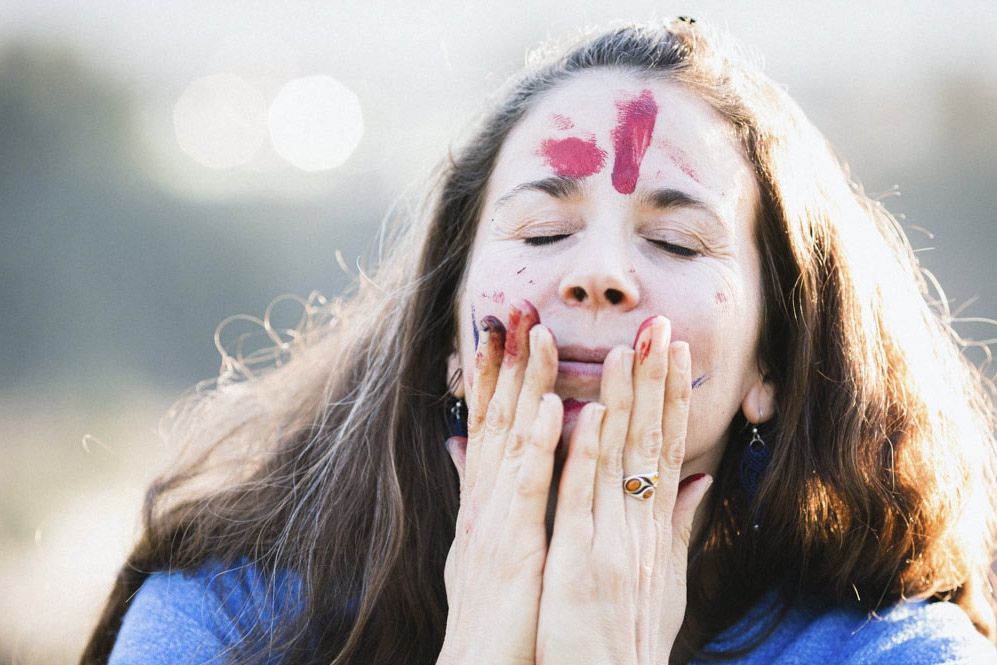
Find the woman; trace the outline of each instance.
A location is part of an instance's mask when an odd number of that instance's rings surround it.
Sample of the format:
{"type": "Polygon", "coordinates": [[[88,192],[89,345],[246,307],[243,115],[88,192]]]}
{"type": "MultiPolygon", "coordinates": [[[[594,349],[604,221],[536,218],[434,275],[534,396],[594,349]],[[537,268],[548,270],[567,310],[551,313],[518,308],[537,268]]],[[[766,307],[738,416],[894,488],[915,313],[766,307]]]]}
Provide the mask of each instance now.
{"type": "Polygon", "coordinates": [[[926,288],[905,238],[886,212],[848,181],[824,141],[791,100],[723,38],[689,19],[664,24],[619,28],[545,54],[509,85],[467,144],[443,167],[424,214],[406,222],[374,279],[348,301],[314,309],[283,364],[261,377],[225,385],[180,406],[173,437],[189,445],[190,457],[148,493],[144,535],[124,567],[81,662],[261,662],[316,663],[609,662],[997,662],[987,570],[992,550],[993,406],[980,374],[963,359],[945,322],[925,302],[926,288]]]}

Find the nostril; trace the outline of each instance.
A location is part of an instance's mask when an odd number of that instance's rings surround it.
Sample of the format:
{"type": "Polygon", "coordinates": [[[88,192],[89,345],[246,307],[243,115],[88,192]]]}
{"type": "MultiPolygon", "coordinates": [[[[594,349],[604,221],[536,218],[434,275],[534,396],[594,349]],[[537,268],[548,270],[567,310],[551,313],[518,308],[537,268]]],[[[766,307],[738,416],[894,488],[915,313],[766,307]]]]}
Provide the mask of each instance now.
{"type": "Polygon", "coordinates": [[[618,304],[622,301],[624,297],[623,293],[619,290],[614,288],[610,288],[605,291],[605,296],[608,301],[612,304],[618,304]]]}
{"type": "Polygon", "coordinates": [[[571,289],[572,296],[578,301],[581,302],[585,300],[587,294],[583,287],[577,286],[571,289]]]}

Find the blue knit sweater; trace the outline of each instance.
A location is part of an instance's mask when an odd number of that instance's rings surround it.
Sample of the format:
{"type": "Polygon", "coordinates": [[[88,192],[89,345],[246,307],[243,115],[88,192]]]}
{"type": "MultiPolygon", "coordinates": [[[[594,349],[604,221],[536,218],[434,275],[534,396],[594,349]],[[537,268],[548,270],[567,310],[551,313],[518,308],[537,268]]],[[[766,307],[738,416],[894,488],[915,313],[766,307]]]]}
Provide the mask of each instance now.
{"type": "MultiPolygon", "coordinates": [[[[276,594],[267,594],[263,576],[250,566],[235,572],[207,566],[194,574],[158,573],[149,577],[131,602],[110,659],[110,665],[186,665],[227,662],[226,651],[238,643],[254,625],[272,626],[277,604],[294,597],[296,589],[287,576],[280,580],[276,594]]],[[[739,665],[933,665],[948,664],[997,665],[997,651],[977,632],[960,608],[950,603],[905,602],[871,617],[862,613],[839,610],[820,611],[806,606],[792,607],[774,631],[755,650],[733,662],[739,665]]],[[[730,648],[751,637],[749,618],[771,610],[773,595],[763,600],[740,624],[711,646],[730,648]]],[[[281,659],[275,655],[269,661],[278,664],[281,659]]]]}

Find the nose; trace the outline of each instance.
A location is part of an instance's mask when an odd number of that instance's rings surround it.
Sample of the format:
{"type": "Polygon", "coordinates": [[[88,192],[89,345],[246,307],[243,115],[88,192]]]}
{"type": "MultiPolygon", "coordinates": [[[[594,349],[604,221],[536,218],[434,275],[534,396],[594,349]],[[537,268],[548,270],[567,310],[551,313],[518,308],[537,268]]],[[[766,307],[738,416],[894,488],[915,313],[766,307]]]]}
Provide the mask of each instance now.
{"type": "Polygon", "coordinates": [[[581,243],[576,254],[569,259],[569,265],[559,285],[559,296],[567,305],[597,308],[614,308],[622,312],[633,310],[640,302],[639,287],[620,242],[604,238],[592,237],[581,243]]]}

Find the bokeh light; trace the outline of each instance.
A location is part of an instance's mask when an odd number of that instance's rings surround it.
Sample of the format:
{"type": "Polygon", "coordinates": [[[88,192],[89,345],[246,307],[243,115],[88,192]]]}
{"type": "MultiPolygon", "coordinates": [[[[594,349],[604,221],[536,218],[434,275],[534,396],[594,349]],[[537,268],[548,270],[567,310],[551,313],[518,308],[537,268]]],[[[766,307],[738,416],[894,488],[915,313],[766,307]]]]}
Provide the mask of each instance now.
{"type": "Polygon", "coordinates": [[[185,89],[174,108],[174,124],[177,138],[182,149],[196,162],[213,169],[228,169],[243,165],[253,158],[266,138],[266,101],[261,92],[243,78],[230,74],[214,74],[197,79],[185,89]]]}
{"type": "Polygon", "coordinates": [[[340,82],[330,76],[307,76],[290,81],[279,91],[270,108],[269,117],[270,136],[276,152],[295,167],[305,171],[317,171],[331,169],[343,164],[358,146],[364,130],[362,109],[357,95],[340,82]]]}

